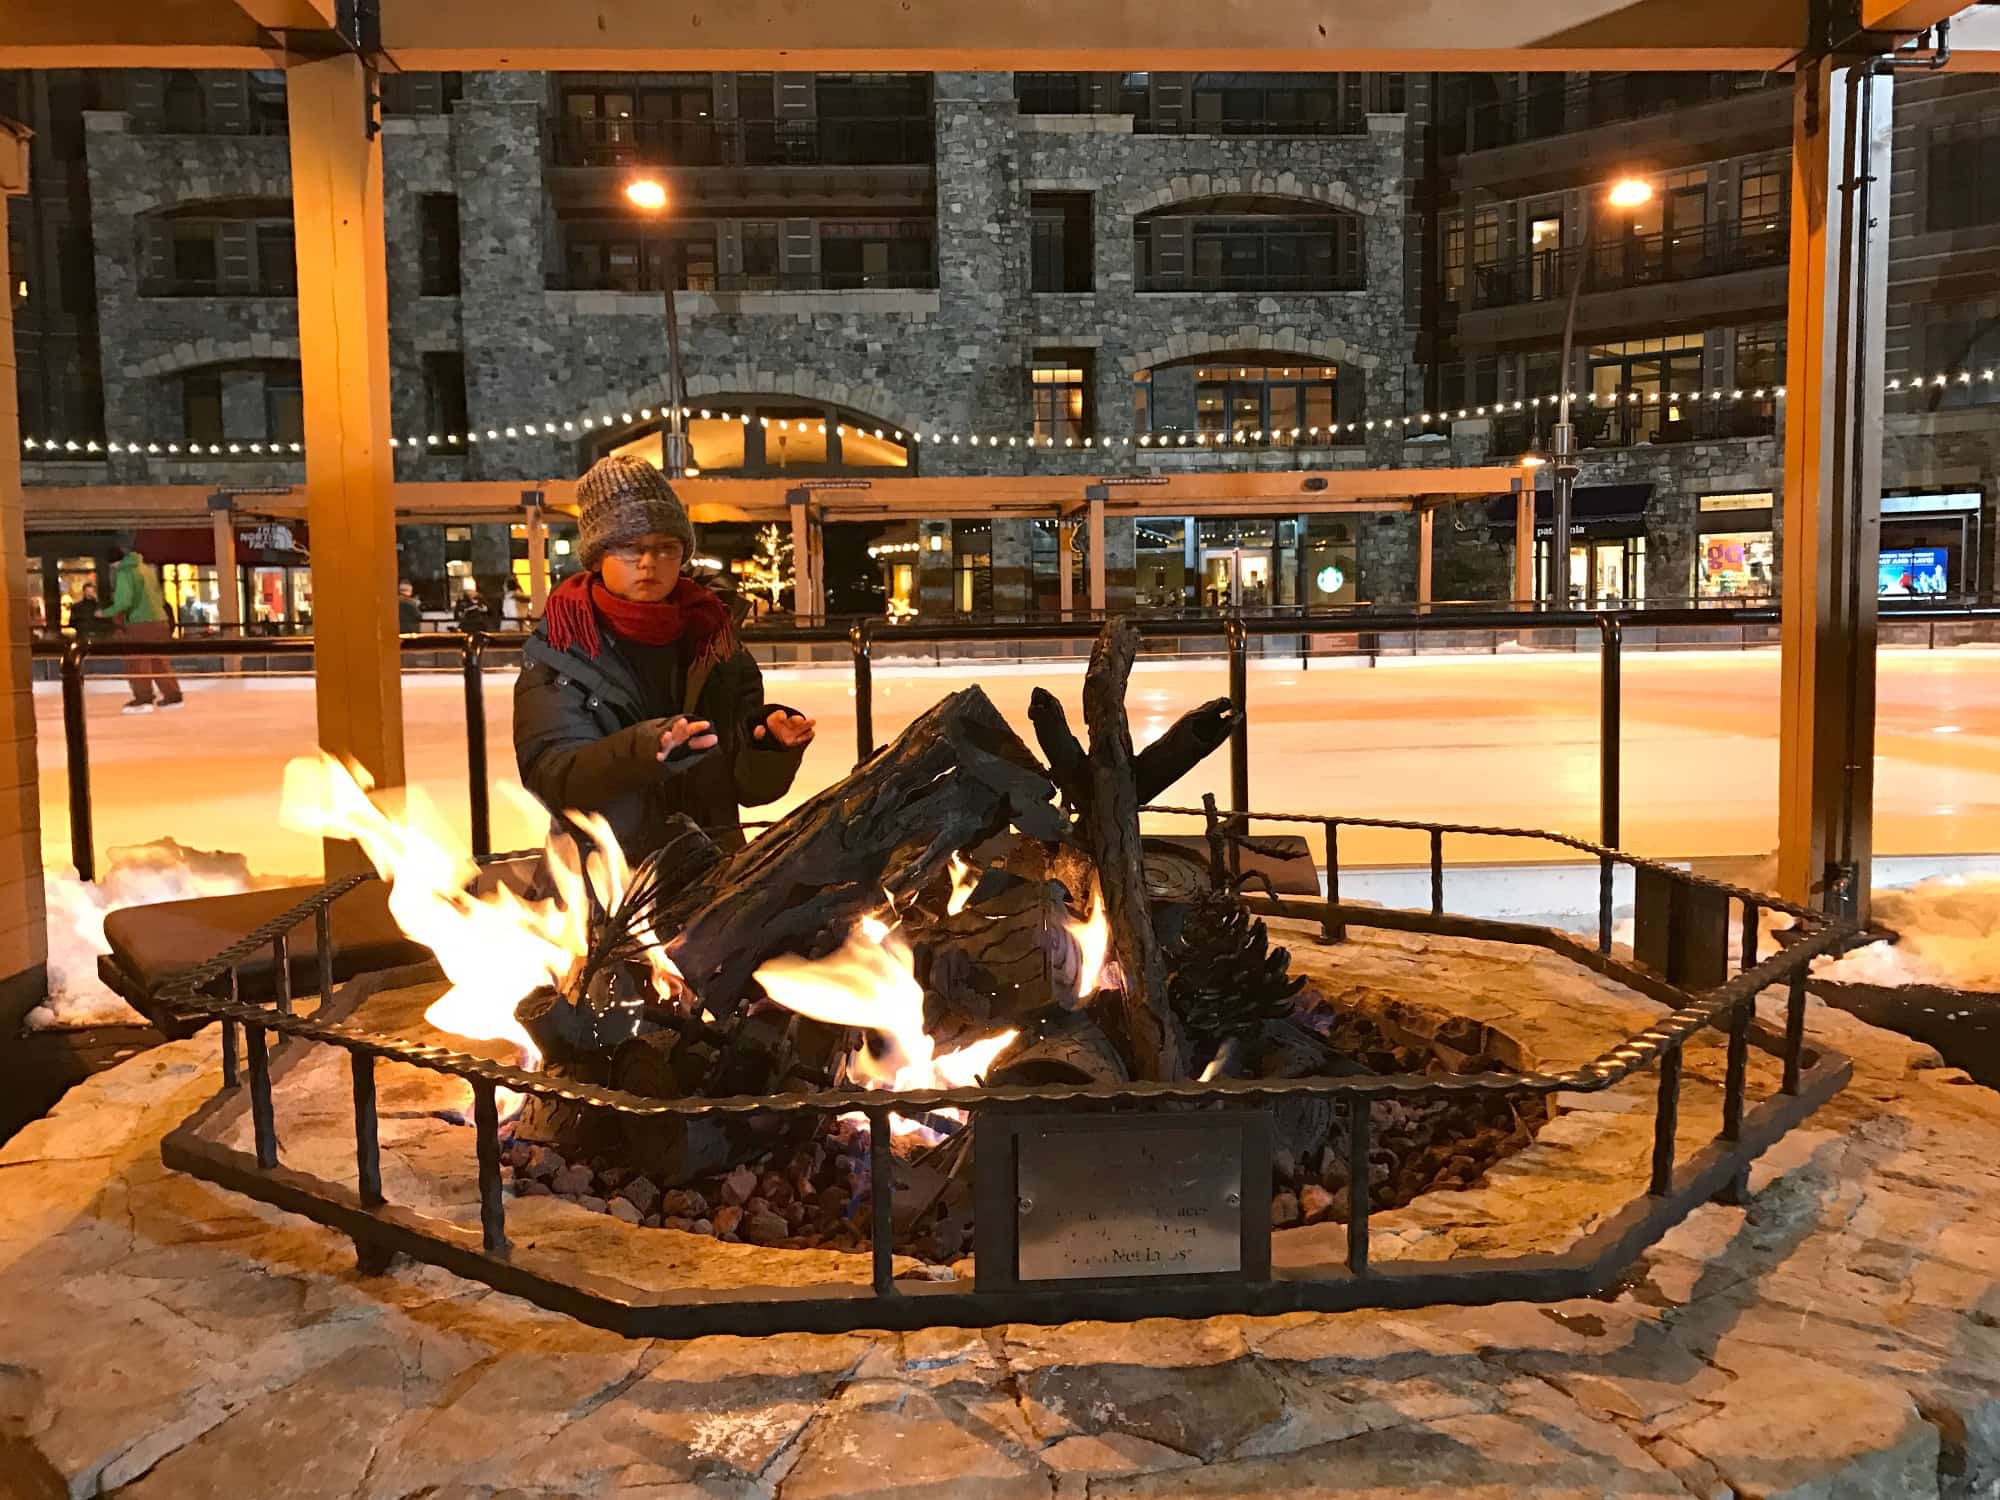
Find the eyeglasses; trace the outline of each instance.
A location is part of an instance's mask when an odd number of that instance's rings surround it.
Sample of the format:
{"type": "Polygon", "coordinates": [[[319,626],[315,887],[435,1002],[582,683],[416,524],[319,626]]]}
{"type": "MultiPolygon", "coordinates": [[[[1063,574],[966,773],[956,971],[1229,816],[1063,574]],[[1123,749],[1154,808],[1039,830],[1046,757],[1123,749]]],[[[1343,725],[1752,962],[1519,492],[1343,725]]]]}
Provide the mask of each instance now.
{"type": "Polygon", "coordinates": [[[629,565],[636,564],[647,556],[661,562],[678,561],[685,555],[684,544],[675,538],[656,544],[637,544],[607,549],[606,555],[629,565]]]}

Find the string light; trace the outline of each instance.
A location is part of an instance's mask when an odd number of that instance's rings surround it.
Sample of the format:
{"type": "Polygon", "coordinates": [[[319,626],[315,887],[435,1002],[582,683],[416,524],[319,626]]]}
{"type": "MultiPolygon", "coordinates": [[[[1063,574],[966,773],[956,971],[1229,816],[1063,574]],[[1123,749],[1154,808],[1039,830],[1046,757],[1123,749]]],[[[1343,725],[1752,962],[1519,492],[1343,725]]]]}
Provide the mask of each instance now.
{"type": "MultiPolygon", "coordinates": [[[[21,440],[22,452],[40,457],[70,454],[201,456],[303,454],[302,442],[246,440],[208,444],[171,439],[98,440],[26,435],[21,440]]],[[[427,451],[585,431],[598,431],[668,416],[671,408],[640,407],[637,417],[631,412],[551,418],[455,434],[391,435],[391,448],[427,451]]],[[[1511,407],[1504,402],[1455,411],[1373,416],[1344,424],[1346,434],[1428,427],[1453,421],[1504,415],[1511,407]]],[[[1983,368],[1890,377],[1883,386],[1888,394],[1995,385],[2000,370],[1983,368]]],[[[1702,390],[1668,391],[1574,392],[1571,398],[1596,407],[1674,405],[1703,400],[1702,390]]],[[[931,431],[874,428],[878,441],[1000,447],[1000,435],[931,431]]],[[[1196,446],[1205,448],[1300,441],[1300,429],[1272,428],[1194,434],[1196,446]]],[[[1706,392],[1708,402],[1785,400],[1785,386],[1715,389],[1706,392]]],[[[750,424],[754,414],[682,407],[682,417],[750,424]]],[[[1134,446],[1131,436],[1092,437],[1081,442],[1066,438],[1061,446],[1068,450],[1134,446]]],[[[1140,433],[1138,447],[1186,446],[1189,433],[1140,433]]],[[[1559,405],[1560,393],[1544,393],[1512,401],[1514,412],[1559,405]]],[[[1054,449],[1056,440],[1009,434],[1007,447],[1054,449]]],[[[798,432],[826,434],[827,424],[797,420],[798,432]]],[[[1343,424],[1335,423],[1324,430],[1329,441],[1342,436],[1343,424]]],[[[835,422],[834,435],[849,437],[848,423],[835,422]]],[[[779,418],[778,429],[789,433],[794,422],[779,418]]],[[[1322,435],[1316,424],[1304,432],[1315,441],[1322,435]]],[[[773,419],[758,415],[758,425],[768,431],[773,419]]],[[[857,425],[851,435],[862,438],[869,430],[857,425]]]]}

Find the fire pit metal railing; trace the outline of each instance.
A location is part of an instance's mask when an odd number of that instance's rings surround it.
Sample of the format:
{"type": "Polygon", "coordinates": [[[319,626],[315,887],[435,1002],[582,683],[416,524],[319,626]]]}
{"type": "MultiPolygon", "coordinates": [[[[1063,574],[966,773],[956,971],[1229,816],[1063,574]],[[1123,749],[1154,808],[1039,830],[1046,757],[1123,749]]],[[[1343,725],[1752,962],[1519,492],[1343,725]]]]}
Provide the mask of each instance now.
{"type": "Polygon", "coordinates": [[[1667,1004],[1672,1013],[1570,1071],[831,1092],[755,1097],[657,1099],[586,1084],[360,1028],[347,1019],[356,1004],[333,990],[328,910],[372,876],[339,879],[168,985],[163,1000],[179,1012],[220,1022],[222,1088],[162,1142],[165,1164],[350,1235],[365,1272],[381,1273],[399,1252],[624,1336],[661,1337],[1060,1322],[1565,1299],[1599,1289],[1701,1202],[1742,1193],[1750,1163],[1845,1084],[1852,1066],[1837,1053],[1805,1045],[1807,965],[1856,941],[1853,926],[1752,892],[1565,836],[1522,830],[1302,815],[1229,817],[1230,841],[1245,844],[1258,822],[1315,824],[1328,836],[1326,892],[1317,900],[1250,894],[1253,909],[1319,922],[1326,942],[1360,926],[1537,945],[1667,1004]],[[1079,1117],[1170,1111],[1256,1110],[1307,1097],[1330,1099],[1343,1110],[1351,1159],[1345,1259],[1212,1276],[1008,1283],[898,1280],[894,1270],[890,1119],[950,1108],[981,1116],[1020,1111],[1079,1117]],[[503,1088],[631,1117],[862,1112],[872,1127],[871,1275],[867,1280],[808,1287],[647,1290],[566,1261],[556,1252],[509,1246],[498,1093],[503,1088]],[[1554,1254],[1417,1262],[1370,1262],[1369,1108],[1377,1101],[1499,1092],[1600,1093],[1648,1069],[1658,1076],[1646,1192],[1554,1254]],[[480,1214],[477,1229],[385,1201],[379,1154],[374,1073],[383,1059],[469,1083],[480,1214]],[[1598,858],[1604,871],[1596,943],[1553,929],[1446,913],[1441,846],[1453,836],[1535,838],[1598,858]],[[1702,989],[1614,954],[1610,940],[1610,869],[1621,864],[1658,892],[1741,909],[1735,973],[1702,989]],[[346,1052],[352,1076],[356,1173],[349,1183],[309,1174],[282,1163],[274,1085],[319,1046],[346,1052]],[[1429,910],[1347,906],[1339,899],[1338,829],[1365,824],[1429,833],[1433,860],[1429,910]],[[1676,1155],[1683,1049],[1710,1027],[1727,1034],[1721,1130],[1684,1161],[1676,1155]],[[300,1015],[283,987],[268,1006],[238,999],[238,966],[270,949],[285,975],[287,934],[315,922],[320,1008],[300,1015]],[[1782,1060],[1782,1085],[1768,1098],[1749,1098],[1747,1059],[1753,1046],[1782,1060]],[[1778,1033],[1756,1019],[1757,996],[1783,986],[1786,1023],[1778,1033]],[[254,1144],[249,1152],[222,1144],[222,1132],[249,1114],[254,1144]],[[1765,952],[1761,913],[1789,916],[1793,925],[1765,952]]]}

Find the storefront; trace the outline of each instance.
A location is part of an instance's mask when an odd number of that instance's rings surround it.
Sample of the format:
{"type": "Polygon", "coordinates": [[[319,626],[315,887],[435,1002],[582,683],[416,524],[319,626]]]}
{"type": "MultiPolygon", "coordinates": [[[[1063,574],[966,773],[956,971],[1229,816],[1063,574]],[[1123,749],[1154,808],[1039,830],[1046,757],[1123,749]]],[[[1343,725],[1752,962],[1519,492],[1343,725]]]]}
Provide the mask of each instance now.
{"type": "Polygon", "coordinates": [[[1877,595],[1884,598],[1957,596],[1975,593],[1980,586],[1977,563],[1982,495],[1978,491],[1883,496],[1877,595]]]}
{"type": "MultiPolygon", "coordinates": [[[[1652,492],[1650,484],[1580,487],[1572,496],[1569,547],[1569,573],[1571,602],[1586,607],[1612,607],[1643,603],[1646,597],[1646,564],[1645,509],[1652,492]]],[[[1536,504],[1535,598],[1544,600],[1548,595],[1549,556],[1553,530],[1553,494],[1537,493],[1536,504]]]]}
{"type": "Polygon", "coordinates": [[[1767,491],[1704,495],[1698,501],[1696,556],[1694,562],[1694,595],[1698,601],[1721,600],[1744,602],[1770,599],[1776,592],[1775,552],[1773,532],[1773,494],[1767,491]]]}
{"type": "MultiPolygon", "coordinates": [[[[235,531],[236,569],[228,586],[236,589],[245,630],[286,633],[310,631],[313,613],[311,575],[305,525],[274,522],[240,526],[235,531]]],[[[142,529],[133,539],[137,550],[158,569],[169,610],[183,630],[215,629],[223,620],[222,583],[215,565],[214,533],[207,527],[142,529]]]]}

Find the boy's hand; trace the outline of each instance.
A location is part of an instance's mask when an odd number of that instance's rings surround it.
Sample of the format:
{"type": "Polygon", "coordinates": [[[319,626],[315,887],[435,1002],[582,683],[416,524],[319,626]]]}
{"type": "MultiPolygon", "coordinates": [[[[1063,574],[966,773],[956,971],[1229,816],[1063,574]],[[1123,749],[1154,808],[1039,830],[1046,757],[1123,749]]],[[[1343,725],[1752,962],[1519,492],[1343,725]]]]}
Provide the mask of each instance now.
{"type": "Polygon", "coordinates": [[[714,748],[719,741],[710,722],[680,717],[673,720],[662,734],[661,747],[655,758],[663,762],[676,752],[684,748],[691,752],[699,752],[714,748]]]}
{"type": "Polygon", "coordinates": [[[785,750],[802,749],[812,743],[816,729],[816,722],[809,717],[791,713],[783,709],[776,709],[752,732],[757,741],[773,740],[785,750]]]}

